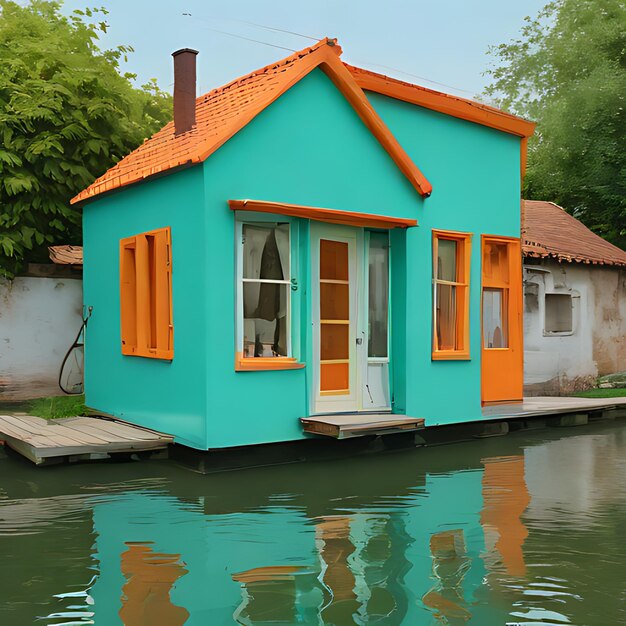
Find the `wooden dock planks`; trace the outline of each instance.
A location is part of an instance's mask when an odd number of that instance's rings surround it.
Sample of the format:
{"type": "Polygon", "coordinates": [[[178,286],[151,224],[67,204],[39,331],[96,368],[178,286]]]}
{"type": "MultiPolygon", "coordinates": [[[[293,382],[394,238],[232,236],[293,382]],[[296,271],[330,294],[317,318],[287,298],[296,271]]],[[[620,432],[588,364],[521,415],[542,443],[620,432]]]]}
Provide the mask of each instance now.
{"type": "Polygon", "coordinates": [[[386,413],[382,414],[343,414],[311,416],[300,419],[304,432],[342,439],[360,436],[388,434],[417,430],[424,427],[424,419],[386,413]]]}
{"type": "Polygon", "coordinates": [[[622,397],[604,398],[550,397],[525,397],[523,402],[512,404],[504,403],[483,407],[483,417],[491,419],[504,418],[527,417],[544,416],[564,414],[587,413],[597,411],[606,411],[618,409],[626,409],[626,398],[622,397]]]}
{"type": "Polygon", "coordinates": [[[124,453],[157,450],[165,448],[174,441],[172,436],[117,421],[95,417],[77,417],[60,420],[45,420],[34,416],[22,415],[0,415],[0,437],[4,438],[9,446],[36,464],[72,457],[83,459],[96,459],[105,458],[112,453],[124,453]]]}

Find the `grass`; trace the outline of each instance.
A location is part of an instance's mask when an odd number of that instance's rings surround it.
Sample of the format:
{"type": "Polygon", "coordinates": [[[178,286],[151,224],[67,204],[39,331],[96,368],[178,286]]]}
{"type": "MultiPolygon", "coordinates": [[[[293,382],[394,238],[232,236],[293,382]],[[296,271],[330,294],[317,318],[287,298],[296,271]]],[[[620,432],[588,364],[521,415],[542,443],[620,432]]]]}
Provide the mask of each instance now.
{"type": "Polygon", "coordinates": [[[622,397],[626,397],[626,388],[597,388],[572,394],[576,397],[591,398],[605,398],[622,397]]]}
{"type": "Polygon", "coordinates": [[[61,396],[35,399],[31,402],[27,412],[32,415],[47,419],[54,419],[84,415],[86,410],[84,395],[75,395],[73,396],[61,396]]]}

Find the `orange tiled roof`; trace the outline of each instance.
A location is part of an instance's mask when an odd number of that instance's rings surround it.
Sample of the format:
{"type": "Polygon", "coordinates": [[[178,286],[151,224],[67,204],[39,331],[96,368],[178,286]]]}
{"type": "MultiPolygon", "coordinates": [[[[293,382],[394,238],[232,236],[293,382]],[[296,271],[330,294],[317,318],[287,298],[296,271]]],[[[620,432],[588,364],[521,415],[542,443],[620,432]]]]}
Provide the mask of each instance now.
{"type": "Polygon", "coordinates": [[[189,132],[175,135],[173,122],[169,123],[152,137],[110,169],[86,189],[72,199],[72,203],[83,202],[105,192],[134,183],[168,170],[202,162],[281,95],[311,71],[318,66],[326,72],[417,190],[424,196],[430,195],[432,187],[386,127],[339,58],[342,50],[335,41],[327,38],[314,45],[199,97],[196,101],[196,126],[189,132]]]}
{"type": "Polygon", "coordinates": [[[587,264],[596,264],[626,267],[626,252],[598,236],[559,206],[551,202],[524,200],[523,247],[524,257],[537,258],[553,258],[561,262],[575,262],[587,264]]]}

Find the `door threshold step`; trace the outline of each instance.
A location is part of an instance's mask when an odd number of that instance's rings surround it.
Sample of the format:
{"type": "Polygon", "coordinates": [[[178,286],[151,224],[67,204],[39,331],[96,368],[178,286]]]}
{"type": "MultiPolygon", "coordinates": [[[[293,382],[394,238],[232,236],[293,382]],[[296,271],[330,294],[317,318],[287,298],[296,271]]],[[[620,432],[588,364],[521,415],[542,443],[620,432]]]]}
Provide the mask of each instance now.
{"type": "Polygon", "coordinates": [[[348,414],[319,415],[300,418],[304,432],[341,439],[372,435],[383,435],[424,429],[424,419],[386,413],[348,414]]]}

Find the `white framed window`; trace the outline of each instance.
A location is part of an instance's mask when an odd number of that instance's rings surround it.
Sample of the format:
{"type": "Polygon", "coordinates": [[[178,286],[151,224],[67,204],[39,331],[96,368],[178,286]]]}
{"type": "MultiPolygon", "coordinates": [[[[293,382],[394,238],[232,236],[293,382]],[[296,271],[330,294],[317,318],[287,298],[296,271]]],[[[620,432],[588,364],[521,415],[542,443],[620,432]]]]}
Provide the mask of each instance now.
{"type": "Polygon", "coordinates": [[[262,219],[258,221],[238,220],[236,224],[237,268],[237,295],[236,312],[237,342],[236,369],[287,369],[295,365],[292,348],[292,316],[291,293],[296,286],[292,280],[291,242],[292,226],[289,221],[267,221],[262,219]]]}

